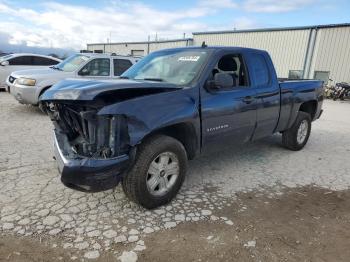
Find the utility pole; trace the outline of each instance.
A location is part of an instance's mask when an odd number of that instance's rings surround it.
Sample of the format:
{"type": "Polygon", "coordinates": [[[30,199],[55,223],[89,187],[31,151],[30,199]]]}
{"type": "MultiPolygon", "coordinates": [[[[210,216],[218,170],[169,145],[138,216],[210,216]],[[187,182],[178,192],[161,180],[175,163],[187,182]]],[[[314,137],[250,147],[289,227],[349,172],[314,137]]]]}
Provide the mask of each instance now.
{"type": "Polygon", "coordinates": [[[148,36],[147,50],[147,54],[149,54],[150,50],[150,40],[151,36],[149,35],[148,36]]]}

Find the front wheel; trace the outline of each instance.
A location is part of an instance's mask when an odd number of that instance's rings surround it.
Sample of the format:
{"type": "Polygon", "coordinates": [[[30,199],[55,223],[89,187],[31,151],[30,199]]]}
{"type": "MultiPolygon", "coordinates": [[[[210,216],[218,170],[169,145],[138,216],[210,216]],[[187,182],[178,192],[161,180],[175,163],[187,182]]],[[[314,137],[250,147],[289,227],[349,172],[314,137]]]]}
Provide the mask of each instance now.
{"type": "Polygon", "coordinates": [[[184,180],[187,167],[187,156],[183,145],[177,140],[171,137],[160,135],[154,137],[147,140],[139,146],[135,163],[129,172],[125,175],[122,183],[123,189],[128,198],[138,204],[148,209],[152,209],[165,204],[172,200],[179,190],[184,180]]]}
{"type": "Polygon", "coordinates": [[[310,135],[311,129],[311,118],[310,114],[303,112],[300,111],[294,123],[291,128],[287,130],[282,133],[282,142],[285,147],[292,150],[296,151],[300,150],[304,147],[308,140],[310,135]]]}

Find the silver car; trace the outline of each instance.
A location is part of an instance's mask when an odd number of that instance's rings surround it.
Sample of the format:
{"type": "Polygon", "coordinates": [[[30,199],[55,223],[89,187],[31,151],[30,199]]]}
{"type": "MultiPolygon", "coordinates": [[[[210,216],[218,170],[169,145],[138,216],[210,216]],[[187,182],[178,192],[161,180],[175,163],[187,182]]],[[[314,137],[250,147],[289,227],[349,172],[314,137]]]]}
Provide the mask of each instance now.
{"type": "Polygon", "coordinates": [[[116,78],[138,61],[138,59],[130,56],[123,56],[108,54],[79,53],[69,57],[57,65],[40,69],[25,70],[13,72],[8,78],[6,82],[9,88],[9,92],[22,104],[28,104],[37,105],[40,96],[50,87],[61,80],[68,78],[101,79],[109,79],[116,78]]]}
{"type": "Polygon", "coordinates": [[[0,89],[6,89],[6,80],[11,73],[15,71],[29,69],[39,69],[44,68],[55,65],[63,61],[54,57],[42,55],[27,53],[18,53],[14,54],[11,54],[0,56],[0,89]]]}

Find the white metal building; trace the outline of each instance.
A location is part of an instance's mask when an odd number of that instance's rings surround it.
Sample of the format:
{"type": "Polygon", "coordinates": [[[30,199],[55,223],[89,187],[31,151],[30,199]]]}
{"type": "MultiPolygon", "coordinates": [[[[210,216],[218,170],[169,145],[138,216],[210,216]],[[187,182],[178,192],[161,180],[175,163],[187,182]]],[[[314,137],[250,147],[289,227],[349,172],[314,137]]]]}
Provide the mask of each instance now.
{"type": "Polygon", "coordinates": [[[106,52],[113,52],[121,54],[144,55],[156,50],[167,48],[196,45],[201,45],[204,40],[207,45],[216,45],[249,47],[267,50],[270,54],[272,58],[276,68],[278,76],[284,78],[314,78],[324,80],[326,83],[330,77],[335,82],[350,82],[350,23],[346,24],[323,25],[313,26],[263,29],[204,32],[197,32],[193,33],[193,39],[186,39],[162,41],[101,44],[88,44],[88,50],[94,51],[99,50],[106,52]]]}
{"type": "Polygon", "coordinates": [[[270,54],[272,58],[276,68],[278,76],[284,78],[288,77],[295,78],[314,78],[326,81],[330,78],[337,82],[343,81],[350,82],[350,24],[337,24],[335,25],[324,25],[305,27],[275,28],[271,29],[241,30],[231,31],[203,32],[193,33],[193,41],[194,45],[199,45],[204,41],[209,45],[223,45],[249,47],[267,50],[270,54]]]}
{"type": "Polygon", "coordinates": [[[157,50],[171,48],[180,47],[184,47],[193,45],[192,38],[184,38],[182,39],[153,41],[135,42],[106,43],[101,43],[87,44],[87,50],[97,52],[116,53],[122,55],[126,55],[143,56],[149,54],[149,53],[157,50]]]}

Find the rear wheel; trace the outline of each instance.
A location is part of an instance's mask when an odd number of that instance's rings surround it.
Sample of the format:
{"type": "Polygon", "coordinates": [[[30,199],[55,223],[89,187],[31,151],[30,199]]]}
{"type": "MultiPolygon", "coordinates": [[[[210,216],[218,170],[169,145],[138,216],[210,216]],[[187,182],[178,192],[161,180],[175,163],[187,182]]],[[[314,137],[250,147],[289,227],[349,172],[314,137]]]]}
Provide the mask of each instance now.
{"type": "Polygon", "coordinates": [[[134,166],[131,169],[125,176],[122,183],[123,189],[128,198],[146,208],[151,209],[165,204],[172,200],[179,190],[184,180],[187,167],[187,157],[186,152],[182,144],[177,140],[171,137],[160,135],[147,140],[147,141],[140,145],[136,158],[134,166]]]}
{"type": "Polygon", "coordinates": [[[308,140],[310,135],[311,129],[311,118],[310,114],[303,112],[299,111],[298,115],[294,123],[291,128],[283,132],[282,137],[282,141],[283,145],[289,149],[296,151],[300,150],[304,147],[308,140]]]}

